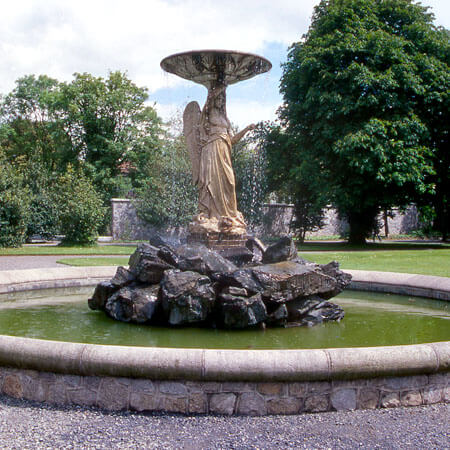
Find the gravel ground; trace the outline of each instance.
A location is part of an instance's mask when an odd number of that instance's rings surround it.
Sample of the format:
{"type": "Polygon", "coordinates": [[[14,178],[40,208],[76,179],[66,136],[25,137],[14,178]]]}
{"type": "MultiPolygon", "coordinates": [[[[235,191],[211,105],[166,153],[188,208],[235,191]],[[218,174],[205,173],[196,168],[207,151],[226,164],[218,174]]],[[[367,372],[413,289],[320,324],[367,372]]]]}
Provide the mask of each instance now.
{"type": "Polygon", "coordinates": [[[86,448],[95,449],[118,448],[143,448],[170,449],[174,448],[205,449],[331,448],[336,449],[358,448],[421,449],[450,449],[450,405],[434,405],[423,407],[369,410],[290,416],[244,417],[153,415],[130,413],[110,413],[94,409],[80,408],[50,407],[0,396],[0,448],[86,448]]]}

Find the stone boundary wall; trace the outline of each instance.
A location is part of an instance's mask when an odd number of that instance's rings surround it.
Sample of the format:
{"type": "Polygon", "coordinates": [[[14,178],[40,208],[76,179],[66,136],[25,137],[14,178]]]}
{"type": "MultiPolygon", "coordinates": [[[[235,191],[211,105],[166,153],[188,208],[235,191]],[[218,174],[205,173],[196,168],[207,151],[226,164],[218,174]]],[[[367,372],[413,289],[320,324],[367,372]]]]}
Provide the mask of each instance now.
{"type": "Polygon", "coordinates": [[[102,408],[108,410],[160,411],[188,414],[256,415],[314,413],[320,412],[427,405],[444,402],[450,402],[450,373],[397,377],[374,378],[370,379],[291,382],[256,382],[172,381],[140,379],[117,377],[78,376],[0,367],[0,392],[12,397],[60,405],[76,405],[102,408]]]}
{"type": "MultiPolygon", "coordinates": [[[[386,347],[321,349],[312,350],[219,350],[128,347],[57,342],[0,335],[0,392],[13,397],[57,404],[95,406],[111,410],[162,411],[185,413],[237,414],[249,415],[280,414],[404,406],[450,402],[450,342],[386,347]]],[[[450,291],[450,279],[446,278],[372,272],[352,271],[355,281],[371,283],[382,282],[387,288],[402,280],[406,287],[417,287],[421,282],[429,290],[434,283],[438,291],[450,291]]],[[[0,284],[4,292],[9,292],[4,283],[15,279],[14,291],[20,290],[20,276],[25,277],[25,289],[48,270],[36,270],[4,272],[0,284]]],[[[66,278],[67,284],[80,285],[71,268],[61,268],[47,275],[45,288],[66,278]]],[[[103,268],[86,268],[90,277],[107,278],[103,268]]]]}
{"type": "MultiPolygon", "coordinates": [[[[184,230],[177,229],[166,229],[162,230],[147,224],[138,218],[132,200],[115,198],[111,200],[112,212],[111,232],[114,240],[146,240],[154,233],[160,231],[169,234],[178,234],[184,230]]],[[[263,204],[263,212],[262,225],[256,231],[259,235],[270,236],[277,236],[290,233],[289,225],[293,214],[293,205],[278,203],[263,204]]],[[[388,217],[388,224],[389,234],[404,234],[419,229],[417,208],[412,206],[402,213],[397,209],[393,209],[393,217],[388,217]]],[[[323,227],[318,231],[306,233],[308,237],[338,235],[345,233],[348,229],[348,224],[344,221],[339,219],[334,209],[327,209],[325,213],[325,222],[323,227]]],[[[384,227],[380,234],[384,237],[384,227]]]]}

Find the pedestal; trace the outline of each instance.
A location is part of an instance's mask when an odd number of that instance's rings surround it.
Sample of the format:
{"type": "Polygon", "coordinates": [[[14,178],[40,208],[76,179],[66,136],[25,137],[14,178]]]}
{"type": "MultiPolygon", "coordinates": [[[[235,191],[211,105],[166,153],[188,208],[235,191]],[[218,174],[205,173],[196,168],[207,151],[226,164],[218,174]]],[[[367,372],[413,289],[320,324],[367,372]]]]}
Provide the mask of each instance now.
{"type": "Polygon", "coordinates": [[[217,252],[226,259],[228,259],[239,266],[252,262],[253,254],[245,245],[250,236],[246,235],[234,235],[219,233],[190,233],[187,237],[187,244],[200,244],[204,245],[208,248],[217,252]]]}

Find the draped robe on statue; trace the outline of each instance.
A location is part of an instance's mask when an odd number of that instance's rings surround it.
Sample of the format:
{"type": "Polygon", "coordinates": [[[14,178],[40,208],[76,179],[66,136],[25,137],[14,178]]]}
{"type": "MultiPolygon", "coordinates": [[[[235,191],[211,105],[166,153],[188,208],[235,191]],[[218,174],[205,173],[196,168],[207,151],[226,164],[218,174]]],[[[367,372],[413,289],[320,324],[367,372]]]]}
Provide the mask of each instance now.
{"type": "Polygon", "coordinates": [[[190,150],[193,163],[193,177],[199,191],[199,213],[194,219],[190,226],[190,231],[196,233],[223,233],[241,235],[246,233],[246,226],[242,215],[237,209],[235,181],[231,158],[232,143],[231,126],[225,112],[225,87],[208,91],[208,98],[202,112],[194,105],[188,105],[185,112],[185,132],[190,150]],[[191,140],[190,136],[193,131],[198,130],[197,138],[191,140]],[[198,153],[194,149],[198,147],[198,153]],[[196,128],[194,125],[197,120],[196,128]]]}
{"type": "Polygon", "coordinates": [[[199,212],[204,214],[211,218],[215,218],[219,219],[223,216],[230,217],[237,217],[237,206],[235,188],[235,179],[231,162],[231,139],[227,133],[215,133],[209,136],[209,139],[202,148],[200,163],[199,184],[199,212]]]}

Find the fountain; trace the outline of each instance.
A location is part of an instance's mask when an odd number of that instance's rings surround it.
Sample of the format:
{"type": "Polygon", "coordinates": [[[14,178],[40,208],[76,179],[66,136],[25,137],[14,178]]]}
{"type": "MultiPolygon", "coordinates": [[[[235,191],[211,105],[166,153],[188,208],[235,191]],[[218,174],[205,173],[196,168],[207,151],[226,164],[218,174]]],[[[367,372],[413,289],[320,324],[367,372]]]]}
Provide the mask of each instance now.
{"type": "MultiPolygon", "coordinates": [[[[268,248],[246,235],[246,227],[235,204],[232,170],[228,165],[231,135],[215,139],[216,119],[220,122],[219,134],[223,134],[226,86],[270,69],[270,62],[258,56],[228,51],[201,51],[172,55],[161,62],[165,70],[205,85],[209,91],[207,103],[202,111],[194,103],[187,106],[185,114],[185,128],[193,165],[193,175],[199,189],[199,214],[191,222],[189,243],[175,245],[155,236],[148,244],[141,244],[130,259],[129,268],[118,268],[115,274],[108,268],[65,269],[0,272],[0,294],[52,287],[90,285],[101,279],[89,304],[93,309],[103,309],[110,317],[129,322],[234,328],[226,333],[251,333],[245,327],[308,325],[342,318],[343,310],[327,301],[350,283],[350,276],[340,271],[335,263],[319,266],[299,259],[291,240],[284,238],[268,248]],[[219,192],[226,205],[218,205],[213,194],[217,189],[208,184],[209,163],[216,160],[215,151],[224,157],[219,171],[228,174],[228,186],[219,192]]],[[[164,411],[180,413],[244,414],[249,415],[298,413],[429,404],[449,401],[450,342],[418,341],[418,345],[373,346],[349,348],[279,349],[275,350],[142,347],[118,345],[100,345],[72,342],[61,342],[0,335],[0,392],[10,396],[49,403],[95,406],[111,410],[164,411]]],[[[450,300],[450,282],[445,278],[353,271],[352,287],[450,300]]],[[[446,327],[437,340],[447,339],[448,331],[446,327]]],[[[297,330],[313,331],[306,327],[297,330]]]]}
{"type": "Polygon", "coordinates": [[[199,193],[198,212],[189,226],[187,244],[174,245],[159,237],[152,238],[149,244],[141,244],[129,260],[129,268],[120,267],[111,281],[99,284],[89,302],[91,308],[105,311],[110,317],[125,322],[178,325],[194,325],[230,328],[312,325],[332,320],[339,321],[344,317],[343,309],[328,300],[342,291],[350,282],[351,276],[340,271],[336,262],[325,265],[313,264],[299,258],[293,240],[285,236],[267,249],[258,239],[248,236],[243,216],[237,209],[234,172],[231,163],[231,149],[254,125],[248,126],[234,135],[226,113],[226,89],[229,85],[267,71],[272,67],[267,60],[256,55],[222,50],[203,50],[176,54],[165,58],[161,63],[162,69],[203,85],[208,88],[208,96],[202,111],[196,101],[187,104],[184,114],[184,132],[192,163],[193,182],[197,185],[199,193]]]}
{"type": "Polygon", "coordinates": [[[183,117],[185,137],[192,164],[193,183],[198,187],[199,194],[198,213],[189,226],[190,235],[188,239],[191,242],[202,242],[210,248],[225,250],[231,247],[243,246],[246,238],[246,226],[242,213],[237,210],[235,179],[231,162],[231,147],[244,137],[247,132],[256,126],[252,124],[233,135],[226,110],[226,86],[248,79],[271,69],[271,63],[263,57],[248,53],[220,50],[202,50],[174,54],[162,60],[161,67],[166,71],[205,86],[208,91],[207,99],[202,111],[196,101],[192,101],[186,106],[183,117]]]}

